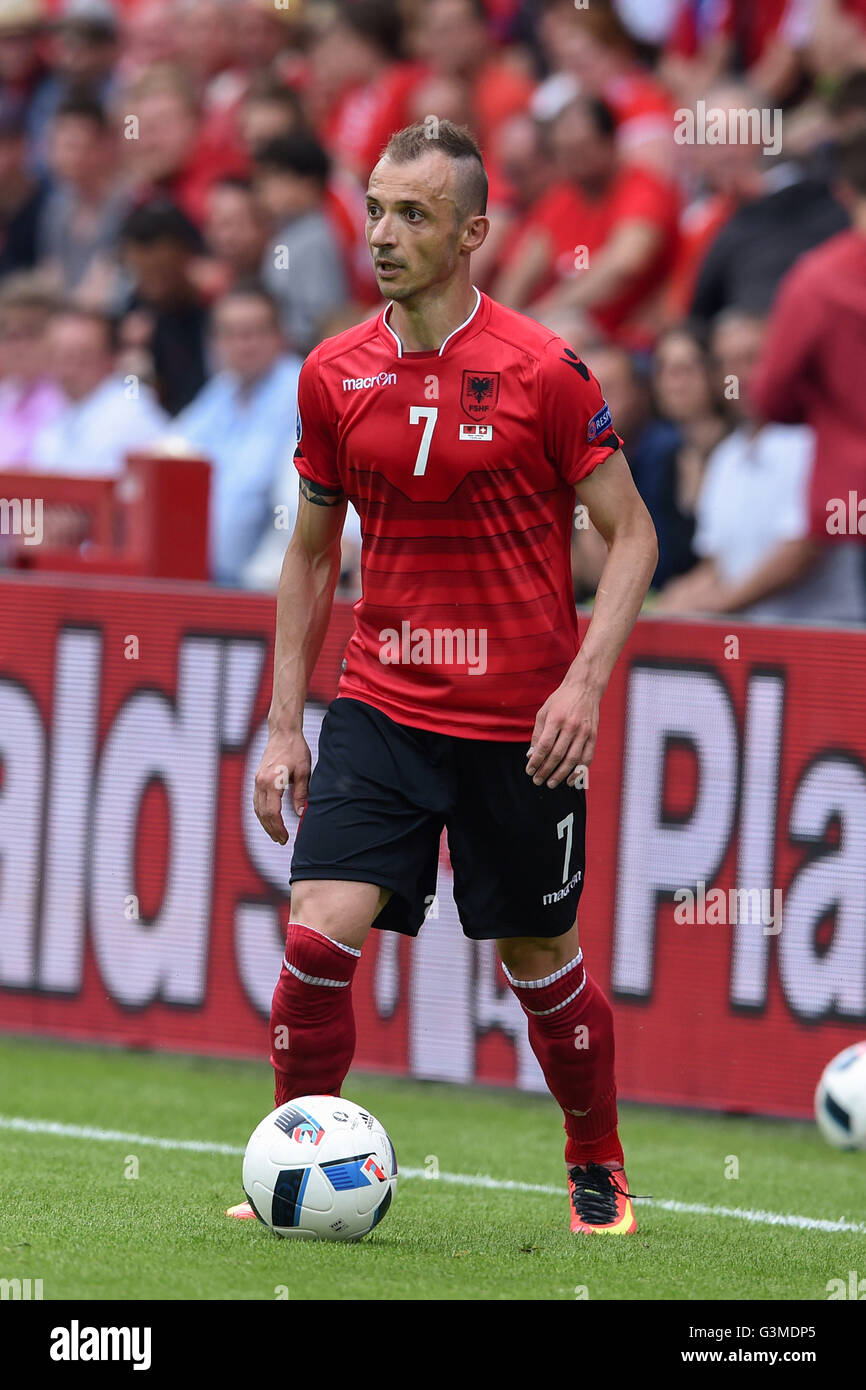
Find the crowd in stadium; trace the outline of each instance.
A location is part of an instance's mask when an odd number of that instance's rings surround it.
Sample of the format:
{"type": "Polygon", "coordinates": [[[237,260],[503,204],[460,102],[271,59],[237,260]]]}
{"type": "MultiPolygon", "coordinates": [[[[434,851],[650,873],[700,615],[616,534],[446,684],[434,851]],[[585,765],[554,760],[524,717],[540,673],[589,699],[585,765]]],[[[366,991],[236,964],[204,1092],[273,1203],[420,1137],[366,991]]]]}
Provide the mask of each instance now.
{"type": "MultiPolygon", "coordinates": [[[[274,528],[275,507],[294,508],[295,386],[304,355],[320,341],[382,309],[364,237],[365,182],[391,132],[413,122],[446,118],[471,127],[490,174],[490,236],[473,263],[476,286],[561,333],[597,374],[659,536],[660,556],[650,603],[658,613],[731,613],[763,619],[866,622],[866,30],[865,0],[287,0],[0,0],[0,467],[88,476],[118,476],[129,449],[179,443],[212,461],[211,561],[215,581],[273,591],[287,534],[274,528]]],[[[602,539],[576,518],[573,547],[576,598],[591,600],[605,554],[602,539]]],[[[347,522],[343,584],[357,588],[360,535],[347,522]]]]}

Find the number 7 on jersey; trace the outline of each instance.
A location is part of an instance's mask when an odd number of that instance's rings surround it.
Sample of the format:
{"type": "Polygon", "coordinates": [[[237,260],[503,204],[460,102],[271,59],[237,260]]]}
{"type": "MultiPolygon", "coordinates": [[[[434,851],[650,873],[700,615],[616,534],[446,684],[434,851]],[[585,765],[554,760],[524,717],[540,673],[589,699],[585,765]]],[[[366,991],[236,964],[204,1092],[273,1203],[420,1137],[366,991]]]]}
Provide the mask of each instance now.
{"type": "Polygon", "coordinates": [[[421,476],[425,474],[433,434],[438,416],[438,407],[429,407],[411,406],[409,410],[409,424],[416,425],[424,421],[424,428],[417,455],[413,472],[413,476],[421,476]]]}

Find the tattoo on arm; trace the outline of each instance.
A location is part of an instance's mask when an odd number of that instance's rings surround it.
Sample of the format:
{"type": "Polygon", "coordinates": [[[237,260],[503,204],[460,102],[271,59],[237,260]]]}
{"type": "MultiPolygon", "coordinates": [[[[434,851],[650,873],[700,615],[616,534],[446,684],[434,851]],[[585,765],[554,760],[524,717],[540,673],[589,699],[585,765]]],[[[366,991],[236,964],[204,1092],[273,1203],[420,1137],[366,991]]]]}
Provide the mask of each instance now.
{"type": "Polygon", "coordinates": [[[300,493],[306,500],[315,505],[327,507],[334,507],[344,500],[345,494],[342,489],[329,489],[300,475],[299,483],[300,493]]]}

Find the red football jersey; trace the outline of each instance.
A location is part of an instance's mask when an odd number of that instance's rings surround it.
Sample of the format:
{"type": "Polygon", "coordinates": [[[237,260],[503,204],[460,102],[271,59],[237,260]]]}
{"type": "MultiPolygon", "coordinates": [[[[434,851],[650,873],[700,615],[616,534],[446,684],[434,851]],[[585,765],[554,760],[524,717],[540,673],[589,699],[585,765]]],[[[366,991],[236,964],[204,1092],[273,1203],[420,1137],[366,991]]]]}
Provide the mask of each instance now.
{"type": "Polygon", "coordinates": [[[436,351],[406,352],[388,322],[390,305],[376,318],[322,342],[308,356],[300,373],[297,466],[303,476],[325,487],[344,490],[358,511],[362,533],[362,597],[355,606],[355,631],[348,646],[338,693],[371,704],[399,723],[456,736],[516,741],[530,738],[537,711],[563,678],[580,645],[569,560],[576,484],[621,446],[597,382],[573,350],[553,332],[477,292],[475,310],[436,351]]]}

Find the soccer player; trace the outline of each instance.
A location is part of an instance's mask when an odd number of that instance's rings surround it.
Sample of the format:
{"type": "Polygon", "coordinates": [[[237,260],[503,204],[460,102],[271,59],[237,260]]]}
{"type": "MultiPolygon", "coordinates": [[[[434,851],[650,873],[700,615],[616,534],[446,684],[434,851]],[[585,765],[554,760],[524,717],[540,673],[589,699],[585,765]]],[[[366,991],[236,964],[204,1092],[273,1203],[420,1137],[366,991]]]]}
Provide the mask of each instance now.
{"type": "MultiPolygon", "coordinates": [[[[292,864],[292,916],[270,1018],[276,1104],[308,1093],[339,1094],[356,1045],[350,984],[371,927],[416,935],[434,896],[441,829],[447,826],[456,902],[467,937],[495,940],[509,984],[526,1014],[531,1045],[564,1118],[572,1231],[626,1234],[637,1229],[617,1128],[612,1010],[584,965],[575,915],[584,879],[585,774],[596,743],[601,695],[647,591],[658,558],[654,528],[634,484],[597,382],[572,348],[545,327],[480,295],[470,281],[470,258],[487,236],[487,180],[479,148],[465,129],[430,120],[394,133],[368,181],[366,233],[386,307],[379,316],[317,345],[300,374],[298,435],[299,513],[279,585],[270,735],[255,782],[255,812],[274,841],[287,843],[281,791],[289,782],[299,825],[292,864]],[[340,537],[349,499],[358,510],[363,536],[362,593],[338,691],[323,721],[316,770],[301,729],[307,685],[327,628],[340,562],[340,537]],[[609,547],[591,622],[580,645],[569,562],[575,494],[609,547]]],[[[254,1215],[245,1202],[228,1214],[254,1215]]]]}

